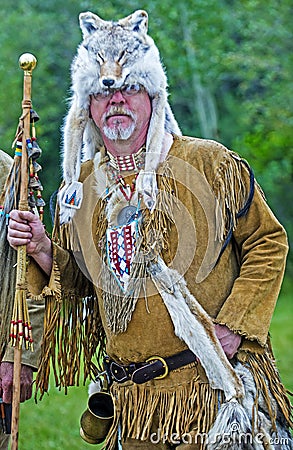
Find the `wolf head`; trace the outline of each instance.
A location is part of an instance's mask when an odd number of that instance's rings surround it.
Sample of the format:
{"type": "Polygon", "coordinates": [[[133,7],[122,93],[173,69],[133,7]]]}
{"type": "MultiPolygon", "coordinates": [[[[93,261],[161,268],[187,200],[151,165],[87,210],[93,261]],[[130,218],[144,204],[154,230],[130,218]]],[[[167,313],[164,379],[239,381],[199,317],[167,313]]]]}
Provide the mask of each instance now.
{"type": "Polygon", "coordinates": [[[92,158],[102,142],[100,132],[89,115],[90,95],[111,88],[119,88],[126,84],[140,83],[147,91],[151,100],[152,112],[146,143],[146,154],[145,173],[141,175],[139,184],[145,192],[152,192],[151,196],[155,197],[156,186],[149,186],[154,183],[153,174],[159,162],[165,131],[180,134],[179,128],[167,100],[167,80],[165,72],[160,60],[159,52],[152,38],[147,34],[148,26],[148,14],[142,10],[138,10],[129,16],[116,22],[106,21],[91,12],[80,13],[79,20],[83,36],[83,40],[79,46],[71,67],[72,93],[71,105],[65,120],[63,138],[63,173],[65,182],[67,186],[78,180],[82,159],[92,158]]]}
{"type": "Polygon", "coordinates": [[[119,88],[125,83],[130,84],[134,82],[141,83],[152,97],[159,91],[166,91],[167,81],[160,59],[158,50],[151,37],[147,35],[148,17],[147,12],[139,10],[127,17],[116,22],[104,21],[94,14],[89,12],[83,13],[79,15],[80,25],[84,39],[78,49],[78,53],[73,62],[72,71],[73,90],[78,94],[82,94],[81,88],[84,92],[84,99],[80,98],[82,107],[88,105],[82,101],[87,102],[89,93],[96,93],[109,88],[119,88]]]}

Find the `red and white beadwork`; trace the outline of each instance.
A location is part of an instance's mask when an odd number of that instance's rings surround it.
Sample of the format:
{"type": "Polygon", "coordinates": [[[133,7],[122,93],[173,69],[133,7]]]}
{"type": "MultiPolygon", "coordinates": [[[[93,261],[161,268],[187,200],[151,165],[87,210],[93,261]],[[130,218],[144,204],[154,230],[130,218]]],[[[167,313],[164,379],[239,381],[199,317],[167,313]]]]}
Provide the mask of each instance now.
{"type": "Polygon", "coordinates": [[[128,284],[131,271],[131,267],[135,254],[137,238],[137,219],[128,224],[113,228],[108,228],[106,233],[107,241],[107,254],[109,266],[123,291],[127,289],[128,284]]]}
{"type": "Polygon", "coordinates": [[[145,160],[145,147],[142,147],[138,152],[128,155],[122,155],[114,156],[110,153],[108,154],[109,158],[109,163],[117,172],[128,171],[137,171],[141,170],[144,166],[145,160]]]}

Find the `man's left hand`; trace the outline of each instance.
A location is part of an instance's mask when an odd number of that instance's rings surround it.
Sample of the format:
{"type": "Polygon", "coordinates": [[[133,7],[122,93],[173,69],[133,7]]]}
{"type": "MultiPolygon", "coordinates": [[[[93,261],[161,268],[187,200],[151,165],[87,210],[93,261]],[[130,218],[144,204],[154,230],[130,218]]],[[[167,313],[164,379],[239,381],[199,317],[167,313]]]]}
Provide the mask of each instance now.
{"type": "Polygon", "coordinates": [[[241,336],[237,334],[230,330],[227,326],[218,324],[215,324],[215,330],[216,334],[225,353],[228,358],[229,359],[234,358],[232,357],[236,354],[239,347],[241,343],[241,336]]]}
{"type": "MultiPolygon", "coordinates": [[[[7,362],[2,362],[0,365],[0,397],[2,397],[4,403],[12,403],[13,377],[13,363],[7,362]]],[[[33,373],[33,369],[30,367],[25,365],[21,365],[20,395],[20,401],[23,402],[31,398],[32,394],[33,373]]]]}

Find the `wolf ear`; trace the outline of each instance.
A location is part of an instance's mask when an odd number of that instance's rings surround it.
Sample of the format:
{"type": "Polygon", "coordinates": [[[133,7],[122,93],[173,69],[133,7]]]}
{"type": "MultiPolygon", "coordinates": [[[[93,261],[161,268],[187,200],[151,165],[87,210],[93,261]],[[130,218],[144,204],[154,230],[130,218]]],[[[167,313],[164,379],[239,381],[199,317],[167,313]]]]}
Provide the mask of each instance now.
{"type": "Polygon", "coordinates": [[[107,23],[98,16],[90,12],[84,12],[86,13],[81,13],[79,16],[79,23],[83,34],[83,38],[85,38],[95,31],[100,27],[107,23]]]}
{"type": "Polygon", "coordinates": [[[146,11],[142,10],[137,10],[132,14],[125,18],[121,19],[120,19],[118,23],[125,28],[127,28],[133,31],[139,32],[143,34],[146,34],[148,29],[148,15],[146,11]]]}

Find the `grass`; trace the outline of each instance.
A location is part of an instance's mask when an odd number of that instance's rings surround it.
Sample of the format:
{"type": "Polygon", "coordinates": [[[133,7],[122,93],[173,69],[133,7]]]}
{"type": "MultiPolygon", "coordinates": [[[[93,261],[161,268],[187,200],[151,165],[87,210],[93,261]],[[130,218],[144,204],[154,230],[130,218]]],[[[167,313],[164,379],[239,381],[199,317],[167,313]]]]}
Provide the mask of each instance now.
{"type": "MultiPolygon", "coordinates": [[[[98,447],[85,443],[79,436],[79,420],[82,413],[85,409],[87,400],[87,388],[83,386],[75,388],[70,388],[67,396],[53,387],[50,388],[49,395],[45,396],[42,401],[35,404],[33,400],[28,401],[21,405],[20,423],[19,432],[19,450],[75,450],[92,449],[98,447]]],[[[275,312],[271,327],[271,333],[273,346],[279,370],[283,381],[287,388],[293,391],[293,376],[292,372],[293,364],[293,304],[292,300],[293,282],[287,279],[284,284],[275,312]]]]}
{"type": "Polygon", "coordinates": [[[82,413],[86,408],[87,396],[86,387],[71,388],[66,396],[54,387],[50,389],[50,394],[44,397],[43,400],[35,404],[32,399],[21,406],[21,411],[19,433],[19,450],[47,450],[51,449],[58,450],[79,450],[93,448],[93,446],[84,442],[79,435],[79,420],[82,413]]]}
{"type": "Polygon", "coordinates": [[[283,285],[280,297],[279,297],[271,325],[270,330],[273,348],[278,368],[283,382],[288,390],[293,391],[293,374],[292,370],[293,366],[293,290],[293,280],[287,277],[283,285]]]}

